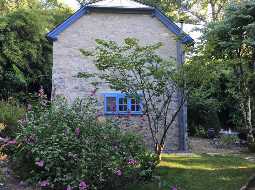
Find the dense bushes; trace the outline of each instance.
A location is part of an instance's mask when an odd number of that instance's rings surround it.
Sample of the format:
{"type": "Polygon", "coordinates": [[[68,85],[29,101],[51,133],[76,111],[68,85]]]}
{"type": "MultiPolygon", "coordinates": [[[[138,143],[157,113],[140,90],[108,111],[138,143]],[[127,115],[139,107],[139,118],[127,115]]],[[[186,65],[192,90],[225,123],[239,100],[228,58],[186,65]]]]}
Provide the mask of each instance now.
{"type": "Polygon", "coordinates": [[[87,100],[77,101],[72,106],[68,106],[63,99],[59,99],[50,106],[46,104],[41,107],[37,107],[35,111],[30,111],[27,116],[27,121],[20,125],[18,135],[16,140],[9,141],[5,147],[5,151],[11,156],[11,160],[16,172],[26,180],[31,183],[36,184],[44,188],[59,189],[86,189],[90,190],[101,189],[117,189],[125,187],[126,184],[138,179],[146,179],[150,178],[157,159],[153,154],[147,152],[140,138],[132,134],[123,133],[110,121],[97,118],[96,103],[91,97],[87,100]]]}
{"type": "Polygon", "coordinates": [[[73,12],[69,8],[58,5],[53,5],[53,1],[43,0],[45,1],[33,0],[21,0],[17,1],[6,1],[4,6],[1,6],[0,17],[0,99],[6,99],[11,96],[16,98],[22,100],[26,97],[28,93],[35,93],[40,87],[43,84],[48,95],[51,91],[51,78],[52,56],[52,46],[45,36],[49,30],[61,22],[73,12]],[[51,3],[51,5],[47,6],[46,3],[51,3]]]}
{"type": "Polygon", "coordinates": [[[17,128],[18,120],[22,119],[25,115],[25,108],[14,100],[14,99],[11,98],[10,97],[8,101],[0,101],[0,136],[3,137],[15,137],[16,130],[17,128]]]}

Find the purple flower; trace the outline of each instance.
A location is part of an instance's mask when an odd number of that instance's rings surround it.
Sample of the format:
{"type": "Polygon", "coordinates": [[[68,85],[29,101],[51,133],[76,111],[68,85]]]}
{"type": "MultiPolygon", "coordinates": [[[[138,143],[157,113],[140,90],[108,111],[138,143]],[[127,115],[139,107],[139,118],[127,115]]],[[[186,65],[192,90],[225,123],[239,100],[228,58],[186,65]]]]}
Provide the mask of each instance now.
{"type": "Polygon", "coordinates": [[[79,190],[87,190],[89,186],[83,181],[81,181],[79,185],[79,190]]]}
{"type": "Polygon", "coordinates": [[[28,144],[35,144],[37,140],[36,141],[36,137],[33,133],[32,135],[26,138],[25,142],[28,144]]]}
{"type": "Polygon", "coordinates": [[[129,159],[128,162],[129,165],[134,165],[138,164],[138,161],[133,159],[129,159]]]}
{"type": "Polygon", "coordinates": [[[80,128],[76,128],[75,131],[76,136],[78,137],[80,134],[80,128]]]}
{"type": "Polygon", "coordinates": [[[173,187],[169,190],[179,190],[175,187],[173,187]]]}
{"type": "Polygon", "coordinates": [[[43,167],[44,165],[44,161],[42,160],[38,161],[36,161],[35,164],[40,167],[43,167]]]}
{"type": "Polygon", "coordinates": [[[72,188],[69,184],[65,190],[72,190],[72,188]]]}
{"type": "Polygon", "coordinates": [[[115,173],[117,176],[122,176],[122,171],[120,170],[116,170],[115,173]]]}
{"type": "Polygon", "coordinates": [[[49,181],[47,180],[43,180],[45,181],[40,181],[39,183],[41,187],[45,187],[49,186],[49,181]]]}

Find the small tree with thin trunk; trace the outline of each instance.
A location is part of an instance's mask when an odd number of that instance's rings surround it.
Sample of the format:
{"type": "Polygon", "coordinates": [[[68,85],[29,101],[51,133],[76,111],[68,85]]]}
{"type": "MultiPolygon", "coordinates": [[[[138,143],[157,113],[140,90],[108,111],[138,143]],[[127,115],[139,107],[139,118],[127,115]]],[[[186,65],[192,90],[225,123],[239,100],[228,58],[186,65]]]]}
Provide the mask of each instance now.
{"type": "MultiPolygon", "coordinates": [[[[167,136],[173,127],[179,113],[186,101],[189,89],[184,86],[187,73],[182,67],[178,67],[175,59],[164,60],[156,53],[162,45],[161,43],[150,45],[140,46],[137,39],[129,38],[124,40],[123,45],[119,45],[114,41],[96,40],[97,46],[94,51],[81,50],[82,54],[86,56],[93,56],[97,68],[100,72],[94,75],[94,77],[107,82],[112,89],[119,90],[131,97],[139,98],[141,97],[143,101],[143,111],[145,116],[147,117],[148,125],[155,147],[155,152],[160,155],[164,147],[167,136]],[[178,96],[179,92],[179,89],[182,89],[182,96],[178,96]]],[[[79,76],[84,78],[91,77],[91,73],[80,73],[79,76]]]]}
{"type": "MultiPolygon", "coordinates": [[[[81,49],[82,54],[88,56],[94,56],[96,66],[100,72],[95,75],[101,79],[102,79],[108,83],[112,89],[119,90],[131,97],[139,98],[142,94],[143,106],[143,110],[144,114],[147,118],[148,124],[155,147],[155,151],[159,156],[163,148],[168,132],[173,125],[177,118],[177,116],[185,102],[185,96],[183,96],[178,101],[177,96],[180,83],[179,77],[177,77],[178,68],[176,66],[176,61],[172,60],[163,60],[156,52],[162,44],[161,43],[145,46],[141,46],[138,44],[138,40],[129,38],[124,40],[124,45],[120,46],[116,43],[112,41],[96,40],[97,44],[97,48],[92,53],[81,49]]],[[[81,77],[88,76],[85,73],[80,73],[79,76],[81,77]]]]}

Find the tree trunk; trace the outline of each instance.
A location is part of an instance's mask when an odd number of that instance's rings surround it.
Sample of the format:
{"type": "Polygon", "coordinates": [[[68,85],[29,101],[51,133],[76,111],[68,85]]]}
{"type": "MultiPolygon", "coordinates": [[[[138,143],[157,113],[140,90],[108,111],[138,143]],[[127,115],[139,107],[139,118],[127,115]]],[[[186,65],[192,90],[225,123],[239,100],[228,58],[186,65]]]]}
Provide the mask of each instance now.
{"type": "Polygon", "coordinates": [[[247,99],[246,108],[247,111],[246,116],[246,122],[245,122],[247,126],[246,126],[248,130],[248,139],[247,139],[249,144],[254,144],[253,128],[252,127],[252,117],[251,102],[251,98],[250,95],[247,99]]]}
{"type": "Polygon", "coordinates": [[[160,144],[156,144],[155,147],[155,152],[161,162],[161,158],[162,152],[164,149],[164,145],[160,144]]]}
{"type": "Polygon", "coordinates": [[[212,21],[216,21],[217,19],[216,7],[215,2],[214,2],[211,0],[210,0],[210,4],[212,13],[212,21]]]}

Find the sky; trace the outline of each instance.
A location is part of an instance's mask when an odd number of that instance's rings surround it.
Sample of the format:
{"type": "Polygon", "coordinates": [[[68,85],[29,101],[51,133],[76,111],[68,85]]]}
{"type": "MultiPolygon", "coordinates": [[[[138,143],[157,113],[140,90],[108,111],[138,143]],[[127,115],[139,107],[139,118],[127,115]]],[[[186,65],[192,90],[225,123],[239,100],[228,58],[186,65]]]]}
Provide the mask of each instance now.
{"type": "Polygon", "coordinates": [[[76,0],[63,0],[64,3],[74,8],[75,9],[79,8],[79,2],[78,4],[76,0]]]}

